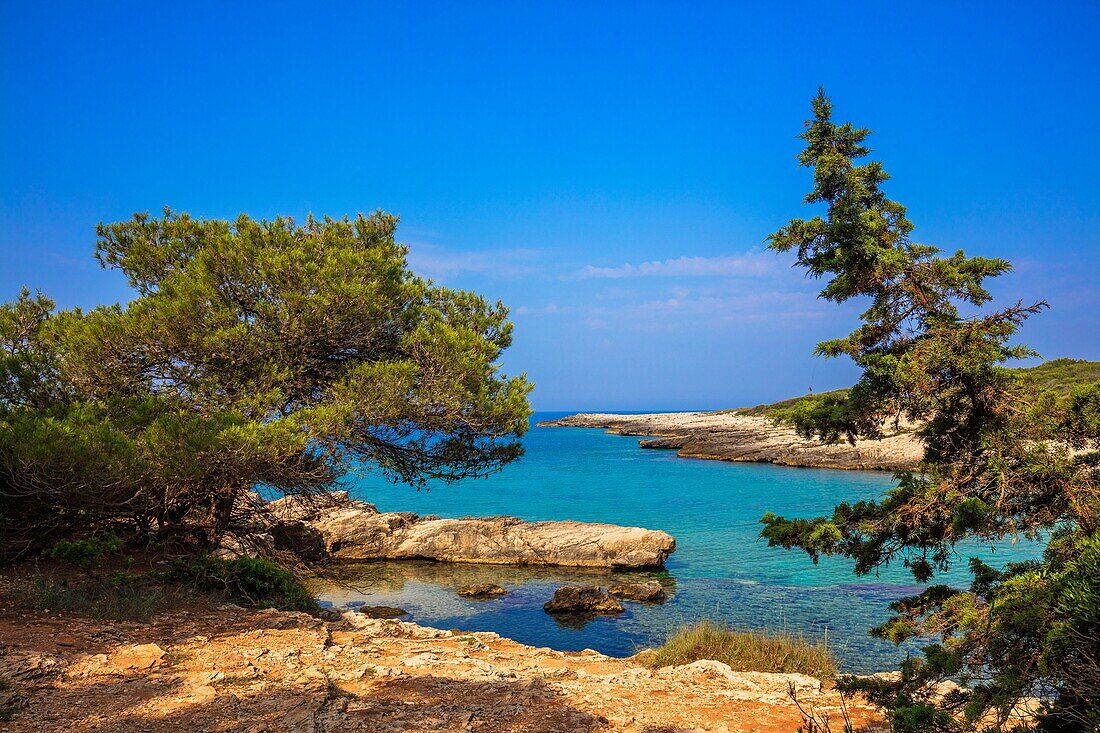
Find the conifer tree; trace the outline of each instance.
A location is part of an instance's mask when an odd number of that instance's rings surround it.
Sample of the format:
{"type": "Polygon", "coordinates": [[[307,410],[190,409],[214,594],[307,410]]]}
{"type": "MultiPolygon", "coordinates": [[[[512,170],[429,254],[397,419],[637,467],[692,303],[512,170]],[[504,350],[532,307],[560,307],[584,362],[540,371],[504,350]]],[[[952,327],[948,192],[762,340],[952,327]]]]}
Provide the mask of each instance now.
{"type": "Polygon", "coordinates": [[[818,344],[818,356],[848,356],[863,370],[850,392],[803,402],[789,418],[802,435],[829,441],[879,437],[886,425],[915,424],[925,452],[919,470],[898,474],[896,485],[879,500],[839,504],[828,518],[790,519],[769,512],[762,520],[768,545],[803,549],[815,562],[823,554],[854,558],[856,574],[868,574],[892,562],[901,562],[924,583],[957,561],[956,544],[967,539],[1041,538],[1049,541],[1042,561],[1010,564],[998,571],[972,558],[973,584],[966,590],[936,585],[892,605],[895,616],[872,633],[899,642],[912,637],[928,638],[923,657],[906,661],[900,681],[848,682],[888,708],[895,731],[1011,730],[1020,725],[1051,731],[1091,731],[1100,721],[1100,382],[1063,396],[1050,394],[1003,364],[1034,353],[1010,341],[1026,318],[1047,309],[1047,302],[1017,303],[985,313],[992,299],[985,282],[1012,269],[1006,260],[950,254],[911,239],[914,228],[903,205],[888,198],[881,187],[889,178],[880,162],[865,162],[869,129],[834,122],[830,99],[819,89],[805,133],[801,164],[814,170],[814,187],[804,201],[826,207],[822,215],[791,221],[769,238],[772,250],[797,254],[797,266],[824,282],[820,297],[838,304],[855,298],[867,304],[858,327],[848,336],[818,344]],[[1013,713],[1025,699],[1042,700],[1040,718],[1024,725],[1013,713]],[[966,689],[942,699],[933,693],[934,684],[947,679],[962,679],[966,689]]]}

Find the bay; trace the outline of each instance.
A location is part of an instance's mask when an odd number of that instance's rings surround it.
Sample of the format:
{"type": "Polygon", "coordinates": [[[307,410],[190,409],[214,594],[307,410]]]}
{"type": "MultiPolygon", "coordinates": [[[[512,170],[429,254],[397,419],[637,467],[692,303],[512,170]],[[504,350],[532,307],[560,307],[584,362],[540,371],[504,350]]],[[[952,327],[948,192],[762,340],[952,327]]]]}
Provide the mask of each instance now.
{"type": "MultiPolygon", "coordinates": [[[[826,638],[846,671],[862,673],[892,669],[917,647],[901,647],[870,637],[866,630],[888,618],[889,601],[920,589],[900,563],[871,576],[855,577],[850,560],[824,557],[817,566],[803,553],[770,548],[759,537],[759,519],[767,510],[795,518],[829,513],[836,502],[875,498],[894,483],[890,473],[800,468],[679,458],[672,451],[640,449],[636,437],[610,435],[595,429],[533,427],[524,437],[525,456],[491,477],[416,490],[373,473],[348,478],[347,487],[353,496],[373,503],[382,511],[410,511],[447,517],[509,515],[531,520],[575,519],[665,530],[676,538],[677,548],[663,572],[626,574],[586,570],[522,568],[418,562],[378,562],[342,568],[340,581],[319,587],[321,602],[334,605],[388,605],[406,609],[417,623],[444,628],[496,632],[520,642],[564,650],[592,649],[621,657],[660,643],[675,627],[707,617],[739,627],[791,631],[816,639],[826,638]],[[664,605],[627,604],[627,612],[617,617],[602,617],[584,622],[547,616],[541,606],[562,583],[616,583],[626,578],[658,578],[671,593],[664,605]],[[456,588],[474,582],[496,582],[511,591],[502,598],[482,602],[457,597],[456,588]]],[[[996,546],[962,545],[955,567],[933,580],[963,587],[969,582],[965,559],[977,555],[994,565],[1036,557],[1042,549],[1037,543],[1002,543],[996,546]]],[[[559,417],[567,413],[538,413],[531,422],[559,417]]]]}

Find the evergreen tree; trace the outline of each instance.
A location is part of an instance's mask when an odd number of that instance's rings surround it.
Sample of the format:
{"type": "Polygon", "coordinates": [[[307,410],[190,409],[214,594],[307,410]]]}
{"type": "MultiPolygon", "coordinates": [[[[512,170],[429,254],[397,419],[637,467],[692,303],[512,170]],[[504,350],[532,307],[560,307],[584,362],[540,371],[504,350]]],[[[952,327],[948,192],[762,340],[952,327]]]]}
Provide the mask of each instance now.
{"type": "Polygon", "coordinates": [[[40,547],[62,535],[111,525],[117,529],[201,547],[216,543],[226,531],[245,535],[256,525],[247,500],[251,489],[305,495],[327,491],[349,470],[364,464],[411,483],[486,475],[517,457],[529,414],[526,379],[500,375],[499,357],[512,338],[506,308],[471,293],[439,287],[412,274],[406,266],[406,248],[394,240],[397,218],[380,212],[351,220],[257,221],[243,215],[234,221],[200,220],[166,211],[160,219],[144,215],[98,228],[97,257],[104,267],[121,270],[137,295],[129,304],[57,312],[48,298],[27,293],[0,308],[0,543],[10,554],[40,547]]]}
{"type": "Polygon", "coordinates": [[[851,357],[863,372],[848,394],[807,401],[790,418],[801,434],[829,441],[879,437],[885,425],[915,422],[925,451],[918,471],[898,474],[897,483],[881,500],[839,504],[830,517],[793,520],[767,513],[762,534],[772,546],[804,549],[815,562],[823,554],[854,558],[858,575],[900,560],[923,583],[956,561],[955,545],[964,539],[1049,538],[1043,561],[1011,564],[999,572],[972,558],[973,583],[967,591],[938,585],[892,604],[896,616],[872,633],[900,642],[914,636],[931,638],[923,657],[905,662],[900,682],[850,682],[888,708],[895,731],[1010,730],[1019,724],[1012,711],[1026,698],[1042,699],[1041,730],[1086,731],[1100,725],[1100,433],[1100,383],[1078,388],[1066,396],[1050,394],[1002,365],[1033,352],[1009,342],[1023,321],[1048,305],[1016,303],[996,311],[981,312],[992,298],[984,283],[1012,269],[1006,260],[941,254],[937,248],[915,242],[905,206],[886,197],[881,186],[889,178],[879,162],[863,162],[869,129],[834,123],[830,99],[819,90],[805,133],[801,164],[814,170],[814,188],[804,200],[827,207],[823,216],[793,220],[769,238],[775,252],[793,251],[808,275],[825,281],[821,297],[839,303],[858,298],[867,303],[859,327],[846,337],[818,344],[817,355],[851,357]],[[969,689],[942,699],[932,693],[935,682],[959,677],[969,689]]]}

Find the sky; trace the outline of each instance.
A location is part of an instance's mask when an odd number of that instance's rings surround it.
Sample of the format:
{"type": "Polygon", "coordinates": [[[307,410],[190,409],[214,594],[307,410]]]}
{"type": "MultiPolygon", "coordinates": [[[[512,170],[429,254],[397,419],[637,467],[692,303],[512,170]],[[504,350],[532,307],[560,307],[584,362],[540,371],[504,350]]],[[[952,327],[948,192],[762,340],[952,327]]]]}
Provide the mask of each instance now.
{"type": "Polygon", "coordinates": [[[525,372],[536,385],[531,404],[538,410],[704,409],[747,405],[851,384],[859,373],[848,361],[813,359],[813,344],[854,328],[860,304],[827,304],[789,258],[766,251],[766,237],[789,219],[817,213],[802,203],[812,176],[795,161],[811,96],[824,84],[838,117],[876,130],[870,144],[893,177],[885,191],[908,206],[918,242],[1013,260],[1016,270],[993,286],[999,303],[1047,298],[1052,309],[1025,325],[1020,338],[1047,357],[1100,358],[1100,3],[678,3],[611,2],[391,3],[60,3],[0,1],[0,298],[11,299],[23,285],[48,293],[64,308],[126,301],[132,297],[119,273],[101,270],[94,260],[95,224],[169,206],[199,217],[343,215],[382,209],[399,214],[412,268],[448,286],[472,289],[511,307],[516,336],[502,363],[508,373],[525,372]]]}

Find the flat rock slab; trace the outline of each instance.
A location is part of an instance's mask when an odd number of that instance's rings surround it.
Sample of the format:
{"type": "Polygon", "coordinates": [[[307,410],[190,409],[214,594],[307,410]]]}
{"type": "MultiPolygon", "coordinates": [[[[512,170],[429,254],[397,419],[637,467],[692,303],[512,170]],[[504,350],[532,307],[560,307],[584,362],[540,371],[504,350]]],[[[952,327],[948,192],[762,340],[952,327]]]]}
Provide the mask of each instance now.
{"type": "Polygon", "coordinates": [[[380,513],[372,504],[348,499],[342,491],[321,501],[304,502],[292,497],[271,502],[269,506],[274,515],[284,521],[301,521],[320,532],[331,558],[350,560],[413,559],[474,563],[612,568],[624,569],[661,566],[675,549],[675,539],[665,532],[617,525],[571,521],[530,522],[512,517],[444,519],[420,516],[410,512],[380,513]]]}

